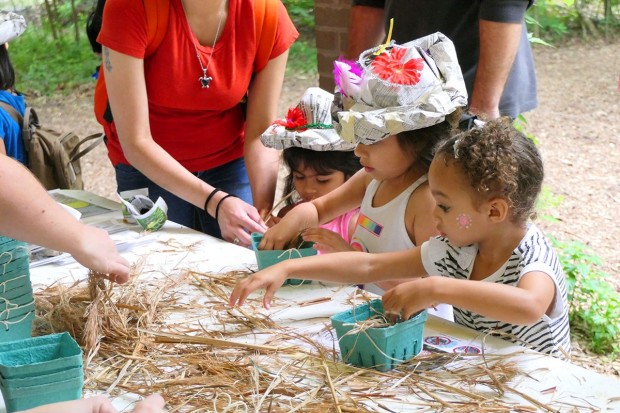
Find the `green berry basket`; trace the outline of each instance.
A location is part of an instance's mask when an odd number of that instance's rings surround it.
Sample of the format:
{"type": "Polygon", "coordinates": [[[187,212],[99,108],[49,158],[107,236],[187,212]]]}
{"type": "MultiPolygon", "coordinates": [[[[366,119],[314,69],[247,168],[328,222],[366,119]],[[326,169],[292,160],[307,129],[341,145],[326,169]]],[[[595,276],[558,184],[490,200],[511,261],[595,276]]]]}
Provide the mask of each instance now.
{"type": "Polygon", "coordinates": [[[28,295],[33,296],[33,291],[31,283],[29,278],[24,277],[20,282],[16,282],[13,284],[8,283],[4,285],[14,285],[5,291],[0,287],[0,309],[3,308],[3,304],[7,302],[7,301],[12,303],[18,301],[18,299],[26,298],[24,297],[28,295]]]}
{"type": "Polygon", "coordinates": [[[4,343],[9,342],[13,342],[17,340],[29,339],[32,335],[32,326],[35,316],[34,310],[25,314],[19,315],[0,322],[0,346],[4,343]]]}
{"type": "Polygon", "coordinates": [[[82,375],[70,378],[64,380],[37,385],[26,385],[22,387],[10,387],[0,386],[6,407],[7,413],[21,411],[47,404],[80,399],[82,397],[83,379],[83,373],[82,375]]]}
{"type": "MultiPolygon", "coordinates": [[[[15,297],[11,297],[7,295],[9,294],[4,295],[0,294],[0,321],[6,317],[2,317],[10,310],[16,308],[21,307],[27,304],[34,302],[34,298],[32,289],[26,290],[26,292],[20,295],[15,297]]],[[[12,316],[7,314],[7,318],[12,316]]]]}
{"type": "Polygon", "coordinates": [[[331,322],[336,331],[343,361],[359,367],[373,368],[382,371],[387,371],[419,354],[422,349],[424,323],[427,318],[427,310],[422,311],[408,320],[384,327],[376,328],[371,327],[365,328],[358,323],[369,319],[377,315],[385,315],[381,300],[377,299],[331,317],[331,322]]]}
{"type": "MultiPolygon", "coordinates": [[[[288,259],[294,259],[303,257],[312,256],[317,254],[317,250],[312,248],[313,244],[312,242],[303,242],[299,249],[279,250],[259,250],[258,247],[263,237],[263,235],[259,233],[251,233],[252,242],[252,246],[255,253],[258,266],[258,269],[261,270],[268,267],[288,259]]],[[[308,280],[292,279],[287,279],[284,285],[298,285],[312,282],[308,280]]]]}
{"type": "Polygon", "coordinates": [[[58,372],[82,366],[82,350],[71,336],[65,332],[4,343],[0,343],[0,375],[5,379],[29,378],[58,372]]]}
{"type": "Polygon", "coordinates": [[[32,377],[22,378],[17,378],[9,379],[0,377],[0,387],[7,389],[15,389],[27,387],[37,386],[78,378],[84,379],[84,371],[82,367],[74,367],[59,372],[32,377]]]}
{"type": "Polygon", "coordinates": [[[15,297],[24,294],[29,291],[32,291],[32,286],[29,274],[23,274],[23,277],[16,277],[9,280],[5,280],[0,275],[0,297],[15,297]]]}

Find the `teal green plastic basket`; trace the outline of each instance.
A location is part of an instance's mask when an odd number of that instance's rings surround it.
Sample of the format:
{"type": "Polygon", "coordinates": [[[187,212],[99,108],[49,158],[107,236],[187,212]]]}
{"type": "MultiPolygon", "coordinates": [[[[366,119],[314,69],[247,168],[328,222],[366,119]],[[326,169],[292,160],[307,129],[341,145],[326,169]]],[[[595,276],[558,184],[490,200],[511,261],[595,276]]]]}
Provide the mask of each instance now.
{"type": "MultiPolygon", "coordinates": [[[[255,253],[259,271],[263,269],[288,259],[294,259],[303,257],[312,256],[317,254],[317,250],[312,248],[313,244],[312,242],[303,242],[300,249],[280,250],[259,250],[258,247],[263,237],[263,235],[259,233],[251,233],[252,242],[252,246],[255,253]]],[[[288,279],[283,285],[297,285],[312,282],[308,280],[292,279],[288,279]]]]}
{"type": "Polygon", "coordinates": [[[24,378],[17,378],[9,379],[0,377],[0,387],[7,389],[15,389],[36,386],[64,381],[76,378],[80,378],[83,379],[84,375],[84,371],[82,367],[74,367],[59,372],[24,378]]]}
{"type": "Polygon", "coordinates": [[[32,335],[32,326],[35,316],[35,312],[31,310],[31,312],[17,317],[0,322],[0,343],[13,342],[17,340],[29,339],[32,335]]]}
{"type": "Polygon", "coordinates": [[[44,374],[50,374],[77,367],[82,367],[82,351],[75,340],[67,333],[61,333],[37,337],[5,343],[0,343],[0,374],[4,378],[24,378],[38,376],[44,374]]]}
{"type": "Polygon", "coordinates": [[[12,320],[19,318],[31,312],[34,312],[35,308],[35,302],[32,296],[27,303],[17,306],[11,306],[0,313],[0,323],[5,321],[12,320]]]}
{"type": "Polygon", "coordinates": [[[424,324],[427,318],[426,309],[410,319],[387,327],[358,329],[357,322],[366,320],[378,314],[382,316],[384,312],[381,300],[374,300],[350,310],[331,316],[332,325],[336,331],[343,361],[359,367],[373,368],[382,371],[386,371],[419,354],[422,348],[424,324]]]}
{"type": "Polygon", "coordinates": [[[32,285],[30,279],[30,275],[25,273],[22,277],[18,277],[7,280],[0,276],[0,296],[15,297],[23,294],[32,289],[32,285]]]}
{"type": "Polygon", "coordinates": [[[25,292],[25,293],[15,297],[9,297],[7,293],[7,295],[0,294],[0,320],[5,318],[1,316],[9,309],[20,307],[30,303],[34,303],[34,298],[32,289],[25,292]]]}
{"type": "Polygon", "coordinates": [[[25,410],[47,404],[80,399],[82,397],[83,377],[79,376],[65,380],[38,385],[10,388],[0,387],[6,405],[7,413],[25,410]]]}

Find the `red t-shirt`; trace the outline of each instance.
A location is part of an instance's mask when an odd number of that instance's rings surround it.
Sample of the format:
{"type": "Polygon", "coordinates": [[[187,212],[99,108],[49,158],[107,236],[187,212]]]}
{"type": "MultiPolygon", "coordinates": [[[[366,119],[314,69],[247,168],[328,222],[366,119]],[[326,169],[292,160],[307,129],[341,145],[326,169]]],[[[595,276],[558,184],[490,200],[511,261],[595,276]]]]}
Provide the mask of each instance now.
{"type": "MultiPolygon", "coordinates": [[[[211,47],[201,46],[191,31],[184,14],[181,0],[171,0],[171,5],[167,33],[157,50],[145,59],[145,75],[149,106],[150,127],[153,139],[185,167],[192,172],[210,169],[243,156],[244,117],[239,103],[247,91],[253,72],[253,65],[257,47],[257,41],[252,0],[229,0],[228,17],[211,56],[211,47]],[[213,78],[209,88],[202,88],[199,79],[203,74],[194,47],[194,41],[205,65],[210,61],[207,75],[213,78]]],[[[103,46],[143,60],[147,43],[147,25],[144,7],[141,0],[107,0],[104,12],[103,24],[98,40],[103,46]]],[[[271,57],[276,57],[285,52],[299,35],[280,1],[278,15],[278,27],[271,57]]],[[[109,157],[114,165],[121,163],[129,164],[124,156],[119,141],[114,137],[109,137],[108,145],[109,157]]]]}

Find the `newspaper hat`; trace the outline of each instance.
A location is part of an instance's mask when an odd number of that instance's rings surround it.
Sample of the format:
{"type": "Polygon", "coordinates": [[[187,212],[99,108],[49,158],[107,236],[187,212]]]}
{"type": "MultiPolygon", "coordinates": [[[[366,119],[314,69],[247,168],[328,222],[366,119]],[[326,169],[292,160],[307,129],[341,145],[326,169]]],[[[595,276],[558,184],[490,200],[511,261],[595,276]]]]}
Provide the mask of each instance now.
{"type": "Polygon", "coordinates": [[[350,151],[354,149],[355,144],[343,141],[335,131],[332,123],[331,110],[334,97],[331,93],[317,87],[312,87],[306,90],[296,107],[289,109],[286,119],[276,121],[261,135],[260,139],[265,146],[277,149],[284,149],[292,147],[298,147],[318,151],[350,151]]]}
{"type": "Polygon", "coordinates": [[[24,17],[13,12],[4,11],[0,11],[0,44],[6,43],[16,38],[23,33],[26,28],[26,23],[24,17]]]}
{"type": "Polygon", "coordinates": [[[335,99],[334,127],[344,141],[366,144],[373,144],[391,135],[406,131],[430,127],[443,121],[446,115],[467,104],[467,92],[453,43],[442,33],[437,33],[400,45],[389,43],[363,52],[357,62],[336,61],[334,72],[338,92],[335,99]]]}

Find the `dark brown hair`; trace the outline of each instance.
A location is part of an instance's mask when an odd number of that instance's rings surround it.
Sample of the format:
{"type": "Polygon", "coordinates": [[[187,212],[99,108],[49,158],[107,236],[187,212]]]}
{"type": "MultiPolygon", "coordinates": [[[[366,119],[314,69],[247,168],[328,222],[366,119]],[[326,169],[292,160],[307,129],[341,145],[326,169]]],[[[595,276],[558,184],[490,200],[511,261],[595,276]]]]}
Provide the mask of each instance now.
{"type": "MultiPolygon", "coordinates": [[[[296,147],[292,147],[283,150],[283,159],[290,172],[285,181],[284,195],[289,194],[294,190],[294,181],[293,170],[299,170],[303,167],[312,168],[318,175],[327,175],[339,171],[344,173],[345,181],[362,168],[358,157],[354,155],[353,151],[315,151],[308,149],[296,147]]],[[[290,197],[286,201],[286,205],[292,205],[297,201],[290,197]]]]}
{"type": "Polygon", "coordinates": [[[458,125],[463,111],[459,108],[456,111],[446,116],[445,120],[438,124],[425,128],[402,132],[396,135],[400,147],[404,151],[410,154],[415,161],[411,168],[417,168],[420,172],[424,174],[428,173],[433,157],[435,147],[442,141],[454,135],[458,130],[458,125]]]}

